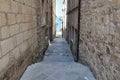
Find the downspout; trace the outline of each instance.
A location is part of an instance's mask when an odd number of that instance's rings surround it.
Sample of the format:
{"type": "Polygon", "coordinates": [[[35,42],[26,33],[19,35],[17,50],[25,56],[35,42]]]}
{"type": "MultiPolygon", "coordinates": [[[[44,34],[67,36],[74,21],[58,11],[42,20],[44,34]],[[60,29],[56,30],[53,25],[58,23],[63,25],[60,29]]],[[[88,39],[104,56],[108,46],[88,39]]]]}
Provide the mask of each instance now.
{"type": "Polygon", "coordinates": [[[79,0],[78,9],[78,33],[77,38],[78,36],[77,43],[77,55],[76,62],[80,61],[79,60],[79,50],[80,38],[80,27],[81,19],[80,21],[81,17],[81,0],[79,0]]]}
{"type": "Polygon", "coordinates": [[[63,24],[63,20],[62,22],[62,39],[63,37],[64,33],[63,24]]]}
{"type": "Polygon", "coordinates": [[[54,41],[53,40],[53,13],[54,15],[53,10],[53,0],[51,2],[51,33],[50,31],[51,35],[51,39],[50,42],[54,41]]]}

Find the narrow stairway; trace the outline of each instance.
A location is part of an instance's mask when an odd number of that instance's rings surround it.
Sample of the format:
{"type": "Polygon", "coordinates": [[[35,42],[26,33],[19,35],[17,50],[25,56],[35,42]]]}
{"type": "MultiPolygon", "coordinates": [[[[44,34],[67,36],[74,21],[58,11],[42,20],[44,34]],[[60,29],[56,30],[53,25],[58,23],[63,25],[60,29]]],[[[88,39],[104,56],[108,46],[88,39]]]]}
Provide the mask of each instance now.
{"type": "Polygon", "coordinates": [[[53,40],[53,42],[49,47],[45,54],[44,60],[41,62],[36,63],[28,67],[24,74],[23,75],[20,80],[95,80],[94,75],[93,77],[92,73],[89,68],[79,63],[74,62],[72,55],[72,54],[67,43],[64,39],[58,38],[57,39],[56,38],[54,42],[53,40]]]}

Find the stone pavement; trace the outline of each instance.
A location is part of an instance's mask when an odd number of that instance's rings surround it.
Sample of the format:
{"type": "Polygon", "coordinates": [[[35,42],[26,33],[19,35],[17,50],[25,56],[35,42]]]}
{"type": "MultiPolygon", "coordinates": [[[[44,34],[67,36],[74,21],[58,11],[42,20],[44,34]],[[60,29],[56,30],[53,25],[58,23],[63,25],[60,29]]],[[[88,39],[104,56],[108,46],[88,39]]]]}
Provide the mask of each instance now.
{"type": "Polygon", "coordinates": [[[36,63],[28,67],[24,74],[23,75],[20,80],[95,80],[95,79],[91,72],[89,68],[81,64],[74,62],[71,51],[70,50],[68,44],[64,41],[66,40],[57,38],[49,47],[45,54],[44,60],[41,62],[36,63]]]}

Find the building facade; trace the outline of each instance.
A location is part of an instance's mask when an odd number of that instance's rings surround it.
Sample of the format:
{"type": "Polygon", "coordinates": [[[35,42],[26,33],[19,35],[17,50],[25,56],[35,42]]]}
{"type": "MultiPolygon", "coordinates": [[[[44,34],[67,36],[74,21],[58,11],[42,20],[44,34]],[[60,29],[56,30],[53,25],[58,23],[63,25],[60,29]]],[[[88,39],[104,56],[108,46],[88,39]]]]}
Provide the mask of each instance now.
{"type": "Polygon", "coordinates": [[[52,32],[52,41],[55,37],[56,39],[56,0],[52,0],[52,29],[53,27],[52,32]]]}
{"type": "Polygon", "coordinates": [[[66,31],[66,39],[68,42],[73,53],[74,58],[76,59],[77,53],[77,46],[78,40],[77,42],[78,36],[77,38],[78,28],[78,0],[66,0],[67,4],[67,14],[66,12],[67,19],[66,24],[67,24],[66,28],[67,26],[66,31]]]}
{"type": "Polygon", "coordinates": [[[55,35],[52,29],[56,27],[52,25],[55,24],[55,20],[53,15],[53,9],[54,1],[50,0],[0,0],[0,80],[18,80],[19,78],[27,67],[29,65],[36,61],[38,58],[42,59],[44,52],[49,44],[50,41],[52,41],[54,35],[55,35]]]}
{"type": "Polygon", "coordinates": [[[66,25],[67,18],[67,14],[66,16],[67,12],[67,0],[63,0],[63,4],[62,13],[63,17],[62,15],[62,33],[64,38],[66,38],[66,30],[67,28],[66,27],[67,23],[66,25]]]}
{"type": "Polygon", "coordinates": [[[76,52],[76,48],[74,51],[74,47],[76,47],[75,42],[77,45],[77,41],[75,39],[79,37],[76,34],[77,30],[78,32],[77,27],[81,28],[77,34],[80,33],[79,44],[79,62],[80,62],[90,67],[94,74],[97,80],[120,80],[120,75],[119,77],[120,71],[120,30],[120,25],[119,27],[120,21],[120,0],[67,0],[68,7],[67,8],[67,40],[69,43],[73,52],[76,52]],[[75,3],[77,7],[79,2],[77,1],[81,1],[80,8],[80,14],[78,14],[79,8],[75,7],[75,3]],[[81,17],[80,22],[80,26],[76,25],[78,24],[78,17],[81,17]],[[79,15],[81,16],[78,16],[79,15]]]}

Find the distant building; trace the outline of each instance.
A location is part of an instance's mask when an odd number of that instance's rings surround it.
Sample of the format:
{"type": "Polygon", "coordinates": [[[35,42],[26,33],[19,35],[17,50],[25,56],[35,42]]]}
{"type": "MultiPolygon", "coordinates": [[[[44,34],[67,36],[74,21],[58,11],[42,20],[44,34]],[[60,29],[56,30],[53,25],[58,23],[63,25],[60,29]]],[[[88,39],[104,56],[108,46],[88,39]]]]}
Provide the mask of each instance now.
{"type": "Polygon", "coordinates": [[[67,24],[66,25],[67,17],[67,0],[63,0],[63,4],[62,13],[62,33],[64,38],[66,38],[66,34],[67,26],[66,28],[67,24]]]}
{"type": "Polygon", "coordinates": [[[39,5],[41,9],[41,11],[39,15],[40,15],[40,18],[39,18],[41,22],[40,25],[42,27],[48,27],[46,28],[46,32],[49,32],[47,33],[46,33],[48,38],[49,38],[50,42],[51,41],[55,38],[56,32],[56,23],[55,19],[56,21],[56,16],[55,12],[57,12],[55,10],[56,6],[55,8],[56,4],[56,0],[50,0],[44,1],[46,0],[41,0],[39,5]]]}

